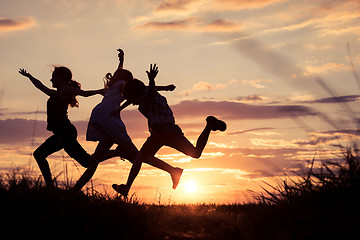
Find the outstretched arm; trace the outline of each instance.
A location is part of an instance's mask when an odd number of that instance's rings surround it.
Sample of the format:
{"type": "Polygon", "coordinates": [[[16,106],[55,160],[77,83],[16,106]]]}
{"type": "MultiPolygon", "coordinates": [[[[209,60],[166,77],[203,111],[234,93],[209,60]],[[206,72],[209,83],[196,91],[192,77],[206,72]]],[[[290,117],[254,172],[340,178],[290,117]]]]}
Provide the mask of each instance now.
{"type": "Polygon", "coordinates": [[[60,96],[64,97],[69,96],[80,96],[87,97],[92,96],[98,94],[104,95],[105,89],[91,90],[84,90],[76,88],[70,86],[66,86],[61,89],[60,96]]]}
{"type": "Polygon", "coordinates": [[[19,72],[22,75],[28,78],[32,82],[34,86],[44,93],[49,96],[55,93],[56,91],[47,87],[43,84],[37,79],[35,78],[29,73],[24,69],[20,69],[19,72]]]}
{"type": "Polygon", "coordinates": [[[171,84],[170,85],[164,86],[156,86],[156,90],[159,91],[174,91],[176,87],[175,85],[171,84]]]}

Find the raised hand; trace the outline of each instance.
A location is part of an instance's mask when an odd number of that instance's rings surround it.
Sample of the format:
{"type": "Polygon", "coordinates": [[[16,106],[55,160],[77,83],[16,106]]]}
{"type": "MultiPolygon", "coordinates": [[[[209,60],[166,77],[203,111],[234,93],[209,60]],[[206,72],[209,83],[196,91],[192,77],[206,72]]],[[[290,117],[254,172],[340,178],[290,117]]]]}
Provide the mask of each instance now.
{"type": "Polygon", "coordinates": [[[29,73],[24,69],[20,69],[19,72],[22,75],[29,78],[29,79],[34,85],[34,86],[47,95],[50,96],[56,92],[55,90],[50,89],[44,85],[37,79],[35,78],[29,73]]]}
{"type": "Polygon", "coordinates": [[[119,48],[119,49],[116,50],[119,52],[118,55],[119,59],[122,60],[124,59],[124,51],[123,50],[119,48]]]}
{"type": "Polygon", "coordinates": [[[119,60],[119,64],[118,68],[123,68],[124,62],[124,52],[123,50],[119,48],[119,49],[116,50],[119,52],[118,55],[119,60]]]}
{"type": "Polygon", "coordinates": [[[19,72],[20,74],[24,76],[29,78],[33,76],[24,69],[20,69],[19,72]]]}
{"type": "Polygon", "coordinates": [[[159,71],[157,66],[156,65],[155,63],[153,67],[151,63],[150,67],[150,71],[146,71],[147,74],[149,79],[154,80],[157,75],[159,71]]]}

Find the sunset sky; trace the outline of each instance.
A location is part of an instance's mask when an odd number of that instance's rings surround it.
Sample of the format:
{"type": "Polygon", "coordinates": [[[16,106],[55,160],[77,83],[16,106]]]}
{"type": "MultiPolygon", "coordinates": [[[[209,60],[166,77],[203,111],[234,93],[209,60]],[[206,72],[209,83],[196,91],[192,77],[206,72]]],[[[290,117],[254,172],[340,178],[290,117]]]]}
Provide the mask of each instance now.
{"type": "MultiPolygon", "coordinates": [[[[185,169],[178,190],[172,190],[171,177],[165,173],[144,164],[131,190],[143,202],[153,203],[160,201],[164,203],[200,202],[231,203],[251,200],[254,192],[260,191],[265,182],[272,183],[283,177],[306,171],[309,162],[315,157],[317,168],[324,161],[341,157],[343,152],[341,146],[348,147],[360,137],[358,128],[360,89],[360,0],[132,0],[0,0],[0,169],[6,171],[15,167],[28,168],[39,175],[37,164],[30,154],[52,133],[46,130],[46,96],[34,87],[29,80],[18,74],[18,68],[24,68],[49,87],[53,65],[64,65],[72,70],[74,79],[81,83],[83,89],[97,89],[103,87],[103,78],[107,72],[114,72],[118,63],[116,48],[122,48],[125,53],[125,68],[131,70],[134,76],[147,83],[146,71],[151,63],[157,63],[160,71],[156,80],[158,85],[175,84],[176,91],[163,93],[172,109],[177,123],[193,144],[204,127],[206,116],[213,115],[227,122],[228,128],[224,133],[213,132],[201,159],[193,159],[165,146],[157,156],[172,165],[185,169]],[[195,189],[185,191],[189,181],[196,185],[195,189]]],[[[131,165],[117,157],[101,164],[92,181],[98,190],[112,192],[111,183],[125,183],[131,165]]],[[[101,95],[87,98],[77,97],[81,106],[69,110],[69,118],[78,129],[80,142],[88,152],[92,153],[97,143],[85,141],[87,124],[92,108],[102,100],[101,95]]],[[[135,145],[140,148],[149,135],[146,120],[135,107],[129,107],[121,116],[135,145]]],[[[61,151],[48,158],[51,168],[60,181],[68,177],[74,181],[85,170],[61,151]]]]}

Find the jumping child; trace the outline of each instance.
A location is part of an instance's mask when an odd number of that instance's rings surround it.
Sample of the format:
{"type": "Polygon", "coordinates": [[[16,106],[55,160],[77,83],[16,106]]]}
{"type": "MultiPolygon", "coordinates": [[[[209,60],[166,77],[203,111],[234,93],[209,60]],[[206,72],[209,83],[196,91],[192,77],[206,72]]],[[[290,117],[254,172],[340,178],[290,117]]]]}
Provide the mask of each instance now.
{"type": "MultiPolygon", "coordinates": [[[[151,134],[142,147],[136,158],[130,171],[126,185],[122,184],[121,185],[113,184],[113,188],[119,193],[124,196],[127,196],[132,184],[140,170],[143,161],[153,157],[162,146],[166,145],[194,158],[198,158],[200,157],[209,137],[211,131],[226,131],[226,123],[212,116],[207,117],[206,120],[207,124],[198,139],[195,148],[184,135],[179,126],[175,124],[173,113],[168,104],[166,98],[158,93],[155,83],[155,78],[158,72],[158,68],[155,63],[155,66],[150,65],[150,69],[147,73],[149,80],[149,86],[145,86],[144,83],[137,79],[127,82],[123,92],[124,98],[134,105],[139,105],[139,110],[148,120],[148,126],[151,134]]],[[[114,112],[117,114],[122,110],[122,106],[114,112]]]]}
{"type": "Polygon", "coordinates": [[[104,89],[95,90],[89,91],[81,90],[81,85],[72,79],[72,72],[67,67],[62,66],[54,68],[51,79],[52,85],[56,90],[48,88],[24,69],[20,69],[19,73],[24,76],[30,79],[34,86],[50,97],[47,102],[47,130],[52,131],[53,135],[50,137],[34,151],[33,155],[38,164],[45,181],[47,187],[54,187],[54,183],[52,179],[50,168],[46,158],[50,155],[62,149],[66,152],[82,166],[86,168],[88,165],[90,156],[82,147],[77,140],[77,131],[75,127],[68,118],[68,106],[73,107],[78,107],[77,95],[85,97],[91,96],[97,94],[103,94],[104,89]]]}
{"type": "MultiPolygon", "coordinates": [[[[91,156],[89,166],[72,189],[73,192],[78,192],[91,178],[95,172],[99,163],[105,160],[119,155],[122,159],[126,159],[133,163],[138,152],[138,150],[131,140],[127,133],[125,126],[119,114],[114,117],[109,115],[115,110],[118,109],[120,105],[124,100],[122,93],[123,88],[127,82],[133,81],[133,76],[130,71],[123,69],[124,55],[122,50],[118,49],[119,64],[118,68],[113,75],[109,74],[106,75],[108,80],[105,89],[104,98],[92,111],[86,135],[88,141],[97,141],[99,142],[93,155],[91,156]],[[110,150],[113,144],[117,144],[116,150],[110,150]]],[[[163,170],[169,173],[172,179],[174,189],[176,188],[179,182],[183,169],[179,168],[175,168],[168,164],[154,157],[145,160],[146,163],[163,170]]],[[[170,91],[174,90],[175,86],[169,85],[170,86],[159,87],[158,90],[165,90],[170,91]]],[[[128,106],[127,102],[124,106],[128,106]]]]}

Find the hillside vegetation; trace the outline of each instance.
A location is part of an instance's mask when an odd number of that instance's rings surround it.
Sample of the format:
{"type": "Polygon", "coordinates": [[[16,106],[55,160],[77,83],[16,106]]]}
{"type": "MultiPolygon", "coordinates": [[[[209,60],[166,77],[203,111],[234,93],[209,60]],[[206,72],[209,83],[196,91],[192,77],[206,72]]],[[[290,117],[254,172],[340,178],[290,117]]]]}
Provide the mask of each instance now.
{"type": "Polygon", "coordinates": [[[0,201],[2,222],[1,227],[3,236],[48,238],[59,238],[66,237],[86,239],[221,239],[317,239],[336,238],[345,239],[357,236],[360,213],[360,166],[359,159],[356,153],[348,151],[342,162],[327,162],[319,169],[313,170],[313,162],[307,174],[295,181],[288,177],[282,180],[278,186],[263,186],[267,189],[263,194],[257,195],[254,203],[225,205],[209,204],[185,205],[170,205],[144,204],[133,198],[127,201],[118,197],[111,197],[92,190],[73,196],[69,196],[63,186],[58,189],[50,190],[45,188],[40,177],[36,178],[25,174],[20,171],[14,171],[1,175],[0,188],[0,201]]]}

